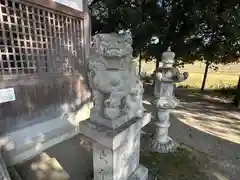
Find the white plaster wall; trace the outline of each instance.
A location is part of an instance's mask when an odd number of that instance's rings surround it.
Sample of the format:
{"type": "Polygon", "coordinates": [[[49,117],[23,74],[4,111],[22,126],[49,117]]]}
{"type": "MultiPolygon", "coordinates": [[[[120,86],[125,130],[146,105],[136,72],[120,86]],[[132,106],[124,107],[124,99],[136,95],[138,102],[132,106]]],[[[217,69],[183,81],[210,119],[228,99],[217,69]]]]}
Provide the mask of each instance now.
{"type": "Polygon", "coordinates": [[[84,7],[83,2],[85,0],[52,0],[61,4],[63,4],[70,7],[80,11],[83,11],[83,5],[84,7]]]}

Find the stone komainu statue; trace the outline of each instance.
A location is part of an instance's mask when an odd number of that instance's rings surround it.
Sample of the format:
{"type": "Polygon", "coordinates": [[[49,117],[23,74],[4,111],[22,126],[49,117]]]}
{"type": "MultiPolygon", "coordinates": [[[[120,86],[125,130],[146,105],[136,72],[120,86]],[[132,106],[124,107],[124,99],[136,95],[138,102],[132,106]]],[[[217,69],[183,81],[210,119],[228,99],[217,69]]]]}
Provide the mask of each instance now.
{"type": "Polygon", "coordinates": [[[126,35],[112,34],[99,34],[94,37],[93,52],[88,61],[88,75],[94,99],[94,106],[91,111],[91,120],[114,129],[129,121],[130,119],[135,118],[142,117],[144,109],[142,103],[143,86],[136,72],[136,66],[132,60],[132,38],[126,35]]]}

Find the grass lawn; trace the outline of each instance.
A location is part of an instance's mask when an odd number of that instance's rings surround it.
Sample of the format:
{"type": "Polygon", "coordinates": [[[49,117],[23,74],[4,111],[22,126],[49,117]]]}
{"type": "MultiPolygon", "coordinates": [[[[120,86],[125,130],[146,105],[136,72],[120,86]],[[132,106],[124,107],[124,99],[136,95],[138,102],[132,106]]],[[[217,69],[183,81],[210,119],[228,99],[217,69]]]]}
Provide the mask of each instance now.
{"type": "MultiPolygon", "coordinates": [[[[238,80],[238,76],[225,73],[217,73],[209,72],[206,83],[206,89],[215,89],[226,88],[236,86],[238,80]]],[[[194,72],[189,72],[189,78],[184,82],[180,83],[180,85],[195,88],[201,88],[202,81],[203,77],[203,73],[196,73],[193,71],[194,72]]]]}
{"type": "MultiPolygon", "coordinates": [[[[209,71],[206,84],[206,89],[218,89],[236,86],[238,79],[239,74],[240,76],[240,64],[234,64],[230,65],[219,65],[219,70],[217,71],[209,70],[209,71]]],[[[180,70],[189,72],[189,78],[184,82],[180,83],[181,86],[192,88],[197,88],[195,89],[201,88],[201,86],[204,70],[205,65],[201,63],[197,62],[198,63],[185,65],[183,69],[182,67],[180,70]]],[[[143,60],[142,65],[142,72],[152,73],[154,71],[155,67],[155,66],[154,62],[145,63],[143,60]]]]}

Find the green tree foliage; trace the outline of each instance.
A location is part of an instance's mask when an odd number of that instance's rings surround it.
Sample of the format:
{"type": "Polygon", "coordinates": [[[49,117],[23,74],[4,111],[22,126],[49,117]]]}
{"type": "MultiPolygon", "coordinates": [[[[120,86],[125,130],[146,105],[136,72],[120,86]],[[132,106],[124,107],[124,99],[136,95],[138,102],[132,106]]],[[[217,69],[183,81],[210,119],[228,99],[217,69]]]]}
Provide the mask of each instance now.
{"type": "Polygon", "coordinates": [[[193,55],[198,59],[204,61],[206,64],[201,90],[204,90],[208,71],[208,69],[213,63],[218,64],[220,63],[225,64],[234,62],[238,62],[238,55],[237,51],[238,51],[240,47],[239,34],[240,36],[239,25],[240,20],[239,11],[239,4],[231,4],[233,5],[225,4],[220,1],[213,0],[206,3],[200,6],[202,10],[200,12],[198,28],[194,31],[194,37],[189,41],[195,40],[199,41],[194,48],[196,50],[193,55]]]}
{"type": "Polygon", "coordinates": [[[240,47],[240,8],[238,0],[232,0],[228,1],[222,0],[94,0],[90,5],[90,10],[92,17],[92,21],[93,33],[102,33],[117,32],[120,30],[128,30],[133,35],[133,47],[135,56],[139,55],[146,60],[157,59],[156,67],[159,64],[162,52],[166,50],[169,45],[176,54],[178,59],[183,63],[190,63],[200,59],[206,63],[206,74],[209,67],[213,64],[217,64],[221,63],[226,64],[238,61],[238,51],[240,47]],[[159,42],[152,43],[153,37],[159,42]]]}
{"type": "Polygon", "coordinates": [[[159,27],[164,26],[165,11],[161,6],[157,5],[158,1],[156,0],[114,0],[116,1],[108,0],[97,0],[92,2],[90,6],[89,6],[92,17],[92,33],[102,33],[117,32],[120,30],[128,30],[131,32],[133,39],[133,43],[134,55],[145,54],[150,45],[151,39],[154,34],[159,33],[159,27]]]}

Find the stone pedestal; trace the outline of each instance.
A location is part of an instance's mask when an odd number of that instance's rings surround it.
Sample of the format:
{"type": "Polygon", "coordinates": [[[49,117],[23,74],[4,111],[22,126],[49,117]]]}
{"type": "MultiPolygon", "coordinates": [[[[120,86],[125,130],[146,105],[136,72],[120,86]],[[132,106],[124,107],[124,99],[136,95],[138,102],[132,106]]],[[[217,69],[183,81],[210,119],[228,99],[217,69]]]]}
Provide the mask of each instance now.
{"type": "Polygon", "coordinates": [[[94,37],[94,49],[93,53],[88,60],[88,75],[93,97],[94,106],[91,110],[90,121],[80,123],[80,130],[85,136],[90,137],[93,141],[93,148],[94,180],[146,180],[148,176],[148,170],[139,164],[140,148],[140,135],[141,129],[151,120],[151,115],[145,112],[142,103],[143,86],[136,72],[136,66],[132,60],[132,40],[129,36],[114,34],[99,34],[94,37]]]}
{"type": "Polygon", "coordinates": [[[121,127],[114,130],[99,125],[90,121],[85,122],[80,124],[80,132],[94,140],[93,145],[94,176],[94,180],[146,180],[148,176],[148,169],[139,164],[140,148],[140,144],[141,128],[150,122],[151,116],[149,113],[145,113],[142,119],[135,119],[121,127]]]}
{"type": "Polygon", "coordinates": [[[8,172],[7,168],[1,155],[1,152],[0,154],[0,180],[11,180],[11,179],[8,172]]]}
{"type": "Polygon", "coordinates": [[[166,153],[171,151],[175,149],[175,144],[173,140],[168,135],[168,129],[170,126],[169,118],[170,114],[170,110],[178,105],[179,101],[174,95],[173,91],[174,89],[174,83],[180,82],[186,80],[188,76],[188,73],[180,73],[179,69],[173,66],[175,62],[174,61],[175,54],[174,54],[169,47],[167,51],[162,54],[162,58],[163,66],[158,68],[155,73],[156,79],[155,78],[154,97],[155,95],[154,102],[157,111],[156,118],[154,122],[155,128],[155,133],[153,133],[152,139],[148,142],[151,150],[162,153],[166,153]]]}

